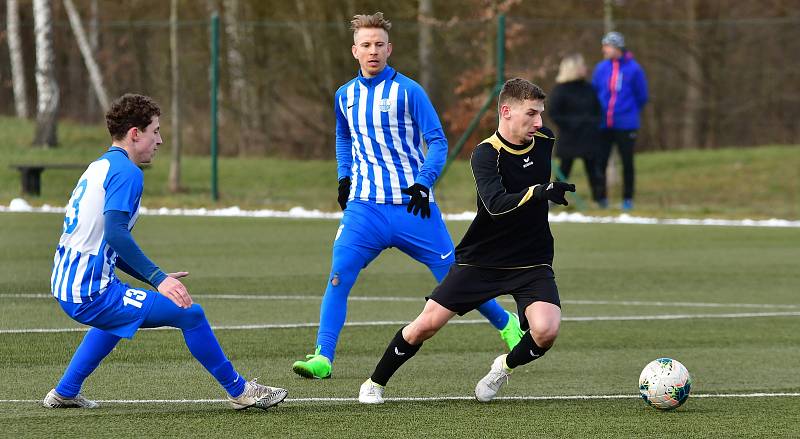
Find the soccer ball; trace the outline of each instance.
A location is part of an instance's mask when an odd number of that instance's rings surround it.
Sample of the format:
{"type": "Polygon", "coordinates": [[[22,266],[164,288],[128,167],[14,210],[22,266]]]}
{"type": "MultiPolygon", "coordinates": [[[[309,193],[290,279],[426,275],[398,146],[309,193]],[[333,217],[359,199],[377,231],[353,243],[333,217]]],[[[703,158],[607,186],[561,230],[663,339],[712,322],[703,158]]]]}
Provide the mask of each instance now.
{"type": "Polygon", "coordinates": [[[669,358],[659,358],[647,364],[641,373],[639,379],[639,389],[641,397],[650,406],[660,410],[670,410],[679,407],[688,399],[692,384],[690,375],[685,366],[676,360],[669,358]]]}

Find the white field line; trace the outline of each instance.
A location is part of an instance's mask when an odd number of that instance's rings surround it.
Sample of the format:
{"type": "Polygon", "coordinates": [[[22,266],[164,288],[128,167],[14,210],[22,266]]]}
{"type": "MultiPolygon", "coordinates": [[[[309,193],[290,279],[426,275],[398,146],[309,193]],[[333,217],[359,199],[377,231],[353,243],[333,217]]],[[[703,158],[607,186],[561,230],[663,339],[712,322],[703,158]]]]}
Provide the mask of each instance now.
{"type": "MultiPolygon", "coordinates": [[[[542,396],[514,396],[496,397],[495,400],[523,401],[574,400],[606,400],[629,399],[639,399],[640,395],[626,394],[616,394],[614,395],[564,395],[542,396]]],[[[95,400],[99,403],[118,404],[182,404],[205,403],[225,403],[226,399],[144,399],[140,400],[95,400]]],[[[747,393],[737,394],[733,393],[721,394],[692,394],[690,398],[763,398],[786,397],[800,397],[800,393],[779,392],[777,393],[747,393]]],[[[462,400],[474,400],[475,396],[434,396],[430,397],[390,397],[384,399],[389,402],[428,402],[462,400]]],[[[335,402],[357,402],[359,398],[351,397],[320,397],[318,398],[287,398],[284,403],[335,402]]],[[[40,403],[42,400],[20,399],[0,399],[0,403],[40,403]]]]}
{"type": "MultiPolygon", "coordinates": [[[[731,313],[717,314],[675,314],[653,315],[609,316],[563,317],[562,321],[584,322],[603,321],[679,320],[686,319],[727,318],[790,317],[800,317],[800,311],[794,312],[731,313]]],[[[238,325],[226,325],[212,326],[212,330],[244,330],[314,328],[319,326],[319,323],[287,323],[283,324],[260,324],[238,325]]],[[[73,327],[71,328],[39,328],[17,329],[0,329],[0,334],[50,333],[81,332],[87,331],[89,327],[73,327]]],[[[374,321],[352,322],[345,323],[345,326],[354,327],[391,326],[405,325],[410,322],[406,320],[399,320],[395,321],[374,321]]],[[[486,324],[487,320],[466,320],[456,319],[449,322],[449,324],[486,324]]],[[[175,328],[170,327],[142,329],[146,331],[171,330],[175,328]]]]}
{"type": "MultiPolygon", "coordinates": [[[[313,300],[322,301],[322,295],[260,295],[260,293],[255,293],[251,294],[191,294],[192,298],[200,299],[219,300],[291,300],[306,301],[313,300]]],[[[380,296],[350,296],[348,300],[353,301],[363,301],[368,302],[372,301],[381,302],[424,302],[424,297],[402,297],[380,296]]],[[[55,296],[49,294],[25,293],[4,294],[0,293],[0,299],[9,298],[44,299],[51,299],[55,296]]]]}
{"type": "MultiPolygon", "coordinates": [[[[736,220],[708,218],[702,219],[677,218],[673,219],[634,216],[624,213],[617,216],[590,216],[579,213],[558,212],[549,214],[549,222],[584,223],[648,224],[675,225],[768,227],[800,228],[800,221],[782,219],[754,220],[750,219],[736,220]]],[[[235,217],[279,218],[302,219],[341,219],[342,212],[325,212],[317,210],[309,210],[302,207],[294,207],[287,211],[271,210],[244,210],[236,206],[219,209],[184,209],[154,208],[140,207],[140,215],[174,216],[235,217]]],[[[63,213],[65,208],[46,205],[39,207],[32,207],[23,199],[14,199],[6,206],[0,205],[0,213],[11,212],[63,213]]],[[[443,218],[448,221],[471,221],[475,216],[475,212],[466,211],[461,213],[444,214],[443,218]]]]}
{"type": "MultiPolygon", "coordinates": [[[[766,304],[732,303],[687,302],[648,301],[632,300],[562,300],[562,304],[579,305],[599,305],[632,306],[686,307],[713,308],[746,308],[769,309],[800,309],[800,305],[794,304],[766,304]]],[[[193,294],[192,298],[215,300],[294,300],[305,301],[314,300],[321,301],[322,295],[261,295],[257,293],[251,294],[193,294]]],[[[384,296],[350,296],[348,301],[379,302],[424,302],[424,297],[384,296]]],[[[0,299],[11,298],[40,299],[50,299],[54,297],[49,294],[23,293],[4,294],[0,293],[0,299]]],[[[497,297],[500,302],[514,302],[511,297],[497,297]]]]}

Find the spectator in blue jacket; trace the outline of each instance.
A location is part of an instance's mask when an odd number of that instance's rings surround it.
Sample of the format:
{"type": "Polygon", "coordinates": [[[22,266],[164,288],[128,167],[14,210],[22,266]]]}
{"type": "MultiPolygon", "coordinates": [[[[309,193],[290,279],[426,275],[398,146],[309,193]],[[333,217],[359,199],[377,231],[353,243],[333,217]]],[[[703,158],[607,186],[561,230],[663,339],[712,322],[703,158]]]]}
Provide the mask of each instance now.
{"type": "Polygon", "coordinates": [[[604,59],[595,68],[592,82],[598,96],[603,114],[601,125],[603,144],[597,161],[602,173],[598,196],[600,207],[607,207],[608,203],[605,172],[613,146],[616,144],[622,160],[623,170],[623,195],[622,210],[629,210],[633,208],[634,186],[634,167],[633,154],[638,131],[640,127],[640,112],[648,100],[648,91],[646,79],[643,69],[634,59],[633,54],[626,49],[624,36],[617,32],[609,32],[602,38],[602,48],[604,59]]]}

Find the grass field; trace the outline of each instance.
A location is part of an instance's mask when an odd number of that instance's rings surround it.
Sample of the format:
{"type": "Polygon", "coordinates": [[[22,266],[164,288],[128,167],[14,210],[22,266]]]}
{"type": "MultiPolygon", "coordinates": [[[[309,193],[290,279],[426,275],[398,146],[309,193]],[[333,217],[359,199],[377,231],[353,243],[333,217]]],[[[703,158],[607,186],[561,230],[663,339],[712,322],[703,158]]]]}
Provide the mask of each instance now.
{"type": "MultiPolygon", "coordinates": [[[[662,217],[703,217],[800,219],[800,146],[789,145],[741,149],[697,150],[636,154],[637,190],[635,214],[662,217]]],[[[183,193],[173,194],[166,191],[171,137],[166,123],[164,127],[164,143],[152,167],[145,171],[146,182],[143,202],[146,207],[226,207],[235,205],[248,209],[288,209],[296,206],[327,211],[338,211],[336,200],[336,166],[333,160],[297,160],[257,157],[224,157],[219,159],[219,203],[210,202],[210,162],[207,156],[187,156],[183,158],[183,193]]],[[[65,121],[59,125],[60,147],[48,151],[29,147],[34,127],[32,122],[0,116],[0,205],[6,205],[20,194],[19,174],[8,165],[23,163],[87,163],[100,156],[109,142],[104,127],[76,125],[65,121]]],[[[456,213],[475,210],[475,194],[472,176],[466,161],[456,161],[435,189],[437,200],[443,212],[456,213]]],[[[27,199],[33,205],[48,204],[58,206],[65,204],[80,175],[80,170],[46,170],[42,176],[42,196],[27,199]]],[[[571,180],[577,185],[578,195],[589,201],[588,187],[581,163],[576,165],[571,180]]],[[[603,214],[618,213],[621,182],[609,186],[612,208],[603,214]]],[[[602,213],[586,203],[588,213],[602,213]]],[[[570,210],[580,206],[574,199],[570,210]]]]}
{"type": "MultiPolygon", "coordinates": [[[[364,271],[351,295],[347,325],[342,335],[332,380],[310,381],[292,374],[290,365],[313,348],[320,299],[329,266],[330,243],[338,225],[335,221],[226,218],[141,217],[134,235],[148,254],[165,269],[191,271],[187,286],[208,315],[227,354],[242,374],[289,389],[289,400],[272,411],[233,412],[221,400],[225,394],[189,355],[177,330],[141,331],[133,341],[123,341],[85,384],[84,394],[106,402],[97,411],[51,411],[36,404],[57,381],[83,334],[66,330],[81,327],[67,318],[47,294],[52,252],[62,226],[60,214],[0,214],[0,401],[0,432],[7,437],[79,436],[108,437],[502,437],[513,436],[572,437],[624,437],[670,435],[685,437],[793,437],[800,431],[800,344],[797,264],[800,259],[800,229],[628,225],[554,224],[557,278],[563,304],[564,320],[558,342],[545,358],[518,369],[500,395],[520,398],[480,404],[471,399],[473,387],[504,347],[494,331],[473,312],[442,329],[390,382],[385,396],[421,400],[393,400],[379,407],[362,406],[353,401],[399,323],[414,318],[435,282],[425,269],[393,249],[385,253],[364,271]],[[656,412],[637,398],[637,377],[646,363],[662,355],[677,358],[687,366],[694,378],[693,397],[675,412],[656,412]],[[795,396],[746,397],[756,394],[790,393],[795,396]]],[[[467,222],[448,223],[455,239],[463,235],[467,222]]]]}

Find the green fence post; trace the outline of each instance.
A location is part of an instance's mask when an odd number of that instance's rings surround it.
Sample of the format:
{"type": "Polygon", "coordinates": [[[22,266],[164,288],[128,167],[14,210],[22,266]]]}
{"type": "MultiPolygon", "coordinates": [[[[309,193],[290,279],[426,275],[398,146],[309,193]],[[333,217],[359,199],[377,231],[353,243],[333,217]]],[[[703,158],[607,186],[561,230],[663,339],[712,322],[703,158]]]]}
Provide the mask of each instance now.
{"type": "Polygon", "coordinates": [[[211,36],[210,91],[210,107],[211,125],[210,130],[211,140],[211,193],[213,201],[218,201],[219,197],[218,186],[217,159],[218,151],[218,106],[219,64],[218,56],[219,46],[219,17],[218,13],[214,12],[211,17],[211,36]]]}

